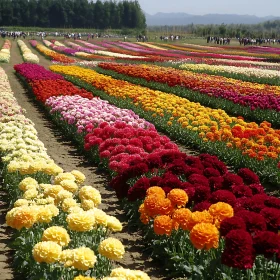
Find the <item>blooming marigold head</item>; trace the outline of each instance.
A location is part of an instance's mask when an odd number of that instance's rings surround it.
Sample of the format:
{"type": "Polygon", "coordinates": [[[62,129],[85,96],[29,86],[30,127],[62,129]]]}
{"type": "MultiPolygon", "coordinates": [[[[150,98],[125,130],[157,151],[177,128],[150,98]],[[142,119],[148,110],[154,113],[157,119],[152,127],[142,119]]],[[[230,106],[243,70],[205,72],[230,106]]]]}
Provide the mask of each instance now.
{"type": "Polygon", "coordinates": [[[95,264],[97,259],[96,256],[93,251],[89,248],[83,247],[81,247],[79,248],[71,250],[73,251],[71,255],[72,257],[70,260],[69,265],[71,261],[72,262],[70,266],[72,266],[77,269],[86,271],[87,270],[94,267],[95,264]]]}
{"type": "Polygon", "coordinates": [[[173,227],[173,221],[169,216],[163,215],[161,216],[157,216],[154,220],[154,232],[158,235],[165,235],[163,234],[169,235],[171,234],[173,227]]]}
{"type": "Polygon", "coordinates": [[[191,230],[196,224],[201,223],[213,223],[213,218],[211,214],[207,211],[206,210],[201,212],[197,211],[192,213],[190,218],[186,224],[186,226],[185,224],[187,230],[191,230]]]}
{"type": "Polygon", "coordinates": [[[66,246],[69,244],[70,240],[69,234],[67,232],[63,227],[58,226],[55,226],[48,228],[43,232],[42,241],[51,241],[55,242],[61,246],[66,246]]]}
{"type": "Polygon", "coordinates": [[[179,227],[183,229],[183,230],[187,230],[188,228],[189,221],[191,218],[192,213],[189,209],[185,208],[179,208],[181,209],[177,209],[173,212],[172,217],[173,221],[179,225],[179,227]]]}
{"type": "Polygon", "coordinates": [[[125,253],[125,250],[123,245],[118,239],[112,238],[108,238],[104,240],[99,244],[98,251],[101,255],[107,257],[107,258],[113,260],[117,260],[115,261],[122,259],[125,253]]]}
{"type": "Polygon", "coordinates": [[[71,174],[74,175],[75,179],[78,184],[80,184],[84,183],[85,179],[86,179],[85,175],[81,172],[77,170],[73,170],[72,169],[71,174]]]}
{"type": "Polygon", "coordinates": [[[6,217],[6,221],[7,225],[18,230],[19,230],[25,227],[25,228],[29,228],[33,226],[33,225],[37,220],[37,212],[32,210],[32,208],[27,206],[20,206],[22,207],[17,207],[12,209],[7,213],[6,217]]]}
{"type": "Polygon", "coordinates": [[[232,206],[226,203],[222,202],[217,202],[219,203],[213,204],[211,205],[208,210],[211,215],[214,219],[214,221],[215,225],[219,228],[220,227],[220,223],[226,218],[228,218],[233,217],[234,213],[232,206]]]}
{"type": "Polygon", "coordinates": [[[69,229],[73,230],[74,231],[83,232],[92,230],[95,223],[95,218],[92,214],[87,212],[81,211],[82,212],[73,213],[69,214],[66,219],[69,229]]]}
{"type": "Polygon", "coordinates": [[[43,262],[48,263],[53,263],[57,262],[60,258],[61,252],[62,254],[62,249],[60,245],[59,246],[56,242],[50,241],[44,241],[36,244],[33,248],[32,253],[34,258],[36,262],[43,263],[43,262]]]}
{"type": "Polygon", "coordinates": [[[96,278],[83,276],[81,275],[77,276],[73,279],[76,280],[96,280],[96,278]]]}
{"type": "Polygon", "coordinates": [[[148,188],[147,192],[146,190],[146,195],[149,196],[154,194],[160,196],[158,197],[162,197],[165,198],[166,194],[165,196],[165,192],[161,187],[155,186],[148,188]]]}
{"type": "Polygon", "coordinates": [[[185,206],[188,201],[188,196],[186,192],[184,190],[180,189],[173,189],[168,193],[167,198],[170,199],[171,202],[174,208],[175,207],[180,208],[185,206]]]}
{"type": "Polygon", "coordinates": [[[218,248],[219,238],[219,232],[217,228],[213,224],[209,223],[197,223],[192,229],[190,233],[190,239],[195,248],[200,249],[204,249],[208,250],[212,248],[218,248]]]}

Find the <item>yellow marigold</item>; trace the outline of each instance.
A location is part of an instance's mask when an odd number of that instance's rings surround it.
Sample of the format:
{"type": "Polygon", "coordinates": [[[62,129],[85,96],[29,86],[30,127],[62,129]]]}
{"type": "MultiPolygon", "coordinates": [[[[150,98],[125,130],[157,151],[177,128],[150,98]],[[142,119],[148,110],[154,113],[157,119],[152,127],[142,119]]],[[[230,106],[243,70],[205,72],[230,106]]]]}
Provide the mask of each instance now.
{"type": "Polygon", "coordinates": [[[121,223],[118,219],[113,216],[107,215],[107,227],[114,232],[117,232],[122,231],[122,227],[123,228],[121,223]]]}
{"type": "Polygon", "coordinates": [[[71,249],[65,249],[67,250],[63,250],[60,257],[60,263],[63,263],[65,267],[69,267],[72,266],[73,252],[73,250],[71,249]]]}
{"type": "Polygon", "coordinates": [[[35,179],[31,177],[28,177],[24,179],[19,183],[19,189],[23,190],[21,191],[25,191],[29,188],[26,187],[31,185],[37,187],[38,187],[38,183],[35,179]]]}
{"type": "Polygon", "coordinates": [[[86,210],[94,209],[95,207],[95,203],[91,200],[83,200],[81,203],[81,208],[82,206],[83,210],[88,211],[86,210]]]}
{"type": "Polygon", "coordinates": [[[48,228],[43,232],[42,241],[51,241],[55,242],[61,246],[66,246],[68,245],[70,241],[70,237],[66,230],[62,227],[58,226],[55,226],[48,228]]]}
{"type": "Polygon", "coordinates": [[[82,212],[72,213],[67,216],[66,220],[68,224],[69,229],[73,230],[74,231],[83,232],[92,230],[95,223],[95,218],[91,213],[85,212],[84,211],[82,212]]]}
{"type": "Polygon", "coordinates": [[[76,280],[96,280],[96,278],[83,276],[81,275],[77,276],[73,279],[76,280]]]}
{"type": "Polygon", "coordinates": [[[44,206],[39,206],[39,209],[37,215],[37,221],[43,223],[50,223],[52,220],[53,216],[54,216],[51,208],[47,205],[42,205],[44,206]]]}
{"type": "Polygon", "coordinates": [[[200,223],[195,225],[192,229],[190,233],[190,239],[195,248],[200,249],[204,249],[208,250],[212,248],[218,248],[219,240],[219,232],[215,225],[208,223],[200,223]]]}
{"type": "Polygon", "coordinates": [[[32,253],[34,258],[36,262],[43,263],[43,262],[48,263],[48,264],[57,262],[59,260],[62,250],[61,246],[54,242],[50,241],[44,241],[36,244],[33,248],[32,253]]]}
{"type": "Polygon", "coordinates": [[[214,223],[218,228],[220,227],[220,223],[226,218],[228,218],[233,217],[234,213],[234,211],[231,205],[228,204],[223,202],[219,202],[215,204],[213,204],[211,205],[208,210],[211,215],[212,215],[214,219],[214,223]]]}
{"type": "Polygon", "coordinates": [[[58,215],[59,214],[59,210],[54,204],[51,204],[44,206],[47,207],[52,213],[54,217],[58,215]]]}
{"type": "Polygon", "coordinates": [[[125,253],[125,250],[123,245],[118,239],[112,238],[108,238],[104,240],[99,244],[98,251],[101,255],[106,257],[109,259],[117,261],[118,260],[122,259],[125,253]]]}
{"type": "Polygon", "coordinates": [[[75,181],[75,176],[69,172],[64,172],[66,173],[61,173],[57,175],[54,179],[54,183],[56,184],[60,184],[61,181],[66,180],[70,180],[75,181]]]}
{"type": "Polygon", "coordinates": [[[77,203],[75,199],[71,198],[67,198],[64,200],[63,201],[61,205],[63,211],[65,212],[69,212],[69,209],[72,207],[77,206],[77,203]]]}
{"type": "Polygon", "coordinates": [[[78,189],[78,185],[74,182],[76,181],[68,180],[64,180],[60,182],[60,185],[66,190],[73,193],[77,191],[78,189]]]}
{"type": "Polygon", "coordinates": [[[85,175],[81,172],[77,170],[73,170],[72,169],[71,174],[75,176],[75,179],[78,184],[80,184],[84,183],[85,179],[86,179],[85,175]]]}
{"type": "Polygon", "coordinates": [[[104,211],[100,209],[95,208],[93,209],[87,211],[85,211],[91,215],[93,214],[94,218],[95,218],[96,224],[98,224],[106,227],[107,225],[107,215],[104,211]]]}
{"type": "Polygon", "coordinates": [[[126,278],[122,277],[106,277],[102,278],[102,280],[126,280],[126,278]]]}
{"type": "Polygon", "coordinates": [[[72,213],[77,213],[84,212],[84,211],[80,206],[78,203],[76,206],[69,208],[69,211],[67,212],[72,213]]]}
{"type": "Polygon", "coordinates": [[[36,221],[37,217],[37,212],[33,211],[31,207],[25,206],[20,206],[22,207],[17,207],[10,210],[6,215],[6,224],[9,226],[18,230],[22,229],[23,227],[28,228],[32,227],[33,225],[36,221]]]}
{"type": "Polygon", "coordinates": [[[29,201],[25,199],[18,199],[16,202],[15,200],[14,207],[20,207],[26,205],[30,204],[29,203],[29,201]]]}
{"type": "Polygon", "coordinates": [[[82,200],[92,200],[95,204],[96,208],[101,202],[101,196],[99,191],[91,186],[83,186],[79,191],[79,198],[82,200]]]}
{"type": "Polygon", "coordinates": [[[95,264],[97,259],[94,253],[90,248],[82,247],[80,248],[74,249],[73,252],[72,266],[77,269],[80,270],[87,270],[94,267],[95,264]]]}
{"type": "Polygon", "coordinates": [[[45,174],[46,172],[46,174],[55,176],[56,175],[63,172],[63,169],[55,164],[53,163],[48,164],[44,165],[42,169],[45,174]]]}
{"type": "Polygon", "coordinates": [[[55,200],[56,204],[61,202],[68,198],[72,198],[73,196],[74,195],[70,192],[66,190],[61,190],[57,195],[55,200]]]}
{"type": "Polygon", "coordinates": [[[39,184],[39,187],[43,190],[44,190],[54,185],[50,184],[45,184],[41,183],[43,184],[39,184]]]}
{"type": "Polygon", "coordinates": [[[154,232],[158,235],[165,235],[163,234],[169,235],[171,234],[173,227],[173,221],[169,216],[163,215],[161,216],[157,216],[154,220],[154,232]]]}
{"type": "Polygon", "coordinates": [[[178,226],[184,230],[186,230],[188,229],[189,221],[191,218],[192,213],[189,209],[185,208],[180,208],[175,210],[172,215],[172,220],[173,218],[174,223],[178,224],[178,226]]]}
{"type": "Polygon", "coordinates": [[[188,196],[186,192],[184,190],[180,189],[173,189],[168,193],[167,197],[171,202],[174,207],[180,208],[185,206],[188,201],[188,196]]]}
{"type": "Polygon", "coordinates": [[[165,198],[166,196],[165,192],[162,188],[157,186],[155,186],[148,188],[148,190],[146,192],[146,196],[149,196],[155,194],[165,198]]]}
{"type": "Polygon", "coordinates": [[[213,218],[211,214],[206,210],[205,210],[201,212],[199,211],[193,212],[190,218],[186,224],[186,228],[187,230],[191,230],[196,224],[201,223],[213,223],[213,218]]]}
{"type": "Polygon", "coordinates": [[[59,192],[63,190],[62,186],[58,185],[52,185],[44,189],[44,194],[45,196],[49,196],[54,198],[56,199],[59,192]]]}
{"type": "Polygon", "coordinates": [[[116,277],[121,279],[132,280],[150,280],[150,277],[145,273],[139,270],[135,270],[125,269],[121,267],[113,269],[110,275],[110,277],[116,277]]]}
{"type": "Polygon", "coordinates": [[[30,189],[26,191],[25,191],[23,195],[23,198],[29,200],[36,198],[38,195],[38,191],[35,189],[30,189]]]}

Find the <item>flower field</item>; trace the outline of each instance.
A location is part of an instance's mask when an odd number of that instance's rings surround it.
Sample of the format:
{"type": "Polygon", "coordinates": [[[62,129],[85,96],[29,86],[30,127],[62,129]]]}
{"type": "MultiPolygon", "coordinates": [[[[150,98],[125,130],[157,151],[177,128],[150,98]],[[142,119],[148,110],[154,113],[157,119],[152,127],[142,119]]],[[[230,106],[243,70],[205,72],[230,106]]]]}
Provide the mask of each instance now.
{"type": "Polygon", "coordinates": [[[13,64],[14,74],[25,90],[32,107],[37,106],[38,113],[59,130],[83,155],[92,167],[108,177],[108,182],[99,184],[89,182],[77,163],[74,168],[61,167],[64,163],[54,154],[50,156],[31,119],[24,116],[28,113],[20,105],[9,83],[10,76],[0,67],[0,127],[1,133],[0,150],[3,185],[9,204],[5,223],[16,231],[11,244],[14,251],[14,267],[24,279],[46,279],[85,280],[94,279],[115,280],[178,279],[215,279],[219,280],[280,279],[280,110],[279,65],[276,61],[280,57],[277,48],[264,49],[208,47],[189,44],[169,44],[110,41],[43,41],[44,45],[34,40],[28,42],[18,41],[25,63],[13,64]],[[126,266],[126,244],[118,238],[126,228],[116,216],[116,205],[112,204],[110,214],[106,213],[103,192],[109,188],[111,196],[125,212],[124,218],[133,231],[141,232],[138,242],[144,245],[154,260],[160,260],[162,279],[150,274],[144,264],[140,269],[131,265],[126,266]],[[29,46],[33,46],[41,54],[37,59],[31,57],[29,46]]]}

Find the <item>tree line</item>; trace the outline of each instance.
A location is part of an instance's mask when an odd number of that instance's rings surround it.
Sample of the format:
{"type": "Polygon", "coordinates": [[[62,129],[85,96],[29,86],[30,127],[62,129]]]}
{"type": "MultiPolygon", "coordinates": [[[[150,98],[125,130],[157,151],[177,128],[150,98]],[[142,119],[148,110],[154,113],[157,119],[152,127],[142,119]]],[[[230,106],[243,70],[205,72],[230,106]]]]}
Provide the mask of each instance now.
{"type": "Polygon", "coordinates": [[[139,1],[129,1],[125,0],[120,2],[112,1],[104,1],[98,0],[94,2],[90,0],[9,0],[0,0],[0,26],[44,27],[47,28],[89,28],[106,29],[111,28],[115,29],[124,28],[135,28],[142,29],[146,27],[146,18],[138,2],[139,1]]]}
{"type": "Polygon", "coordinates": [[[182,26],[154,26],[148,28],[149,32],[155,32],[169,35],[170,34],[191,34],[195,35],[199,37],[213,36],[217,36],[235,38],[245,38],[243,37],[252,38],[280,38],[280,20],[273,21],[267,21],[262,23],[256,24],[223,24],[219,25],[209,24],[208,25],[196,24],[198,25],[190,24],[182,26]]]}

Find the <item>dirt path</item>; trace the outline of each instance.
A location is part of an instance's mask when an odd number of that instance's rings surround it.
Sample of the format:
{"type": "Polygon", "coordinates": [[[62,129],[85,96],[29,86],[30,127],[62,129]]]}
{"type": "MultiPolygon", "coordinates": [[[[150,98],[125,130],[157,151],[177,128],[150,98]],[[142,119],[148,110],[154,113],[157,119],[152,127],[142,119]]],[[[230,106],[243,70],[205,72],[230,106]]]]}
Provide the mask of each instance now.
{"type": "MultiPolygon", "coordinates": [[[[83,156],[79,154],[74,146],[68,141],[64,139],[61,133],[44,115],[41,109],[32,100],[14,74],[13,65],[24,62],[23,61],[15,41],[13,41],[12,46],[10,63],[1,65],[8,75],[11,86],[19,105],[27,111],[25,115],[35,123],[35,127],[38,132],[38,137],[45,145],[51,158],[66,171],[70,171],[74,169],[78,169],[86,175],[86,183],[96,187],[101,193],[103,199],[102,204],[102,208],[107,214],[115,216],[122,221],[124,227],[123,231],[115,236],[123,242],[126,248],[126,256],[119,264],[131,269],[137,269],[147,272],[152,279],[164,279],[164,273],[160,269],[160,265],[154,262],[149,255],[141,252],[145,249],[143,243],[141,242],[142,238],[139,233],[129,231],[126,221],[126,217],[120,206],[113,190],[106,188],[108,184],[108,179],[105,174],[101,174],[97,172],[97,168],[88,163],[83,156]]],[[[8,273],[2,277],[4,270],[1,268],[7,265],[7,259],[0,258],[0,280],[11,279],[8,273]]],[[[6,234],[3,241],[0,238],[0,253],[5,254],[9,254],[6,242],[10,235],[6,234]]],[[[46,67],[50,65],[50,62],[32,48],[32,51],[38,55],[40,59],[40,64],[46,67]]],[[[1,220],[1,231],[4,220],[1,220]]],[[[6,209],[0,209],[5,213],[6,209]]]]}

